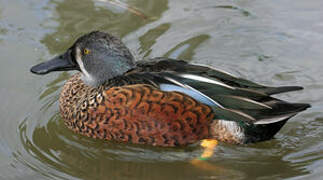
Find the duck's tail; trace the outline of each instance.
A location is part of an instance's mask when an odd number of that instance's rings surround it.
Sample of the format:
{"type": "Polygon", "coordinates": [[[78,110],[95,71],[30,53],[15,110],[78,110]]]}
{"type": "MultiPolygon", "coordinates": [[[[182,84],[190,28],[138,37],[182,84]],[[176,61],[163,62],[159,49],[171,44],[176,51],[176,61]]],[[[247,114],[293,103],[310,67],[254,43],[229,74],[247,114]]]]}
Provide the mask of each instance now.
{"type": "Polygon", "coordinates": [[[256,122],[251,126],[246,126],[244,130],[245,130],[245,143],[255,142],[267,140],[271,139],[284,125],[288,120],[300,112],[305,110],[311,106],[309,104],[301,103],[292,103],[280,102],[280,103],[275,109],[278,111],[274,117],[270,117],[261,119],[256,122]]]}

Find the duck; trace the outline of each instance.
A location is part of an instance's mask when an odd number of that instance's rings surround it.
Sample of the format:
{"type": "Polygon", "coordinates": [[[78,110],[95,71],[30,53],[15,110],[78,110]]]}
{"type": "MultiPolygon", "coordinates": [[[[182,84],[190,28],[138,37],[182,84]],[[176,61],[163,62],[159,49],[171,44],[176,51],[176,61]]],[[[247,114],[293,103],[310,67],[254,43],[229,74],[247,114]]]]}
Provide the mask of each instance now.
{"type": "Polygon", "coordinates": [[[75,132],[89,137],[111,141],[138,144],[145,144],[154,146],[171,147],[184,146],[202,141],[213,146],[219,141],[226,143],[237,144],[254,143],[272,139],[289,119],[310,107],[308,103],[291,103],[274,97],[272,95],[304,89],[299,86],[284,86],[274,87],[262,85],[233,75],[229,73],[211,66],[189,63],[183,60],[160,57],[136,61],[131,52],[120,39],[108,33],[99,31],[93,31],[78,38],[71,47],[62,54],[32,67],[30,72],[41,75],[56,71],[69,71],[74,70],[78,71],[67,80],[62,89],[59,99],[59,107],[61,116],[66,126],[75,132]],[[214,143],[209,143],[211,139],[214,143]]]}

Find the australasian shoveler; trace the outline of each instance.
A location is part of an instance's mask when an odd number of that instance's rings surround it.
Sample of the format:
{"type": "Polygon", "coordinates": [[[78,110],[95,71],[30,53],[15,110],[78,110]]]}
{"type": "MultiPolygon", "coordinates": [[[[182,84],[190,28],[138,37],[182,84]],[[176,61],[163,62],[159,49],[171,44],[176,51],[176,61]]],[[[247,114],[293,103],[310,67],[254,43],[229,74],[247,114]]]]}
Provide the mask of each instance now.
{"type": "Polygon", "coordinates": [[[157,58],[135,62],[133,57],[129,50],[119,39],[104,32],[95,31],[81,37],[64,53],[47,62],[39,64],[31,68],[31,72],[38,74],[46,74],[53,71],[60,71],[77,70],[81,72],[72,76],[65,84],[59,98],[61,114],[67,127],[78,133],[95,138],[140,144],[148,144],[156,146],[181,146],[197,142],[204,139],[213,139],[225,142],[239,144],[262,141],[270,139],[278,132],[288,119],[309,107],[309,104],[297,103],[291,103],[271,97],[271,95],[302,89],[298,86],[272,87],[264,86],[232,75],[223,71],[206,66],[190,64],[184,61],[166,58],[157,58]]]}

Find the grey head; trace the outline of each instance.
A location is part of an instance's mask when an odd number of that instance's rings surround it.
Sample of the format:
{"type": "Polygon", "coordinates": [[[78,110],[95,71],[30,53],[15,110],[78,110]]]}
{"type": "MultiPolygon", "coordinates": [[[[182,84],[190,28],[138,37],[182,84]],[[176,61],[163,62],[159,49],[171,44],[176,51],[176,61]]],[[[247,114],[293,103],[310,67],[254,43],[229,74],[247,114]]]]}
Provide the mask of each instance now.
{"type": "Polygon", "coordinates": [[[98,31],[95,31],[90,33],[86,34],[78,39],[64,54],[58,56],[51,60],[37,65],[31,68],[31,72],[38,74],[46,74],[50,72],[55,71],[78,70],[82,72],[82,77],[81,77],[85,84],[95,87],[100,85],[110,79],[123,74],[131,69],[135,67],[134,59],[128,48],[123,44],[121,40],[107,33],[102,32],[98,31]]]}

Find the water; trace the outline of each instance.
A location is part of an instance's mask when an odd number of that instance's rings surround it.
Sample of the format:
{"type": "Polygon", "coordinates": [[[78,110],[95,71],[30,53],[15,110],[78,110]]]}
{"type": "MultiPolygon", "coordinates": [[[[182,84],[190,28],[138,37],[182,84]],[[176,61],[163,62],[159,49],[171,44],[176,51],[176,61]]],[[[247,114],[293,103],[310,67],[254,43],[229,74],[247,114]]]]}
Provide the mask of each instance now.
{"type": "Polygon", "coordinates": [[[323,174],[323,84],[323,22],[323,0],[284,0],[276,1],[234,0],[229,1],[209,0],[200,1],[190,0],[183,1],[177,0],[168,1],[130,0],[123,2],[140,10],[146,17],[132,13],[113,4],[95,0],[32,0],[28,1],[16,0],[0,0],[0,95],[1,99],[0,114],[0,179],[152,179],[319,179],[323,174]],[[191,159],[200,155],[202,150],[199,146],[193,145],[186,148],[156,148],[144,146],[121,144],[89,139],[78,135],[66,129],[58,113],[58,96],[63,83],[73,72],[53,73],[46,76],[35,76],[28,71],[30,67],[64,51],[79,36],[92,30],[101,30],[110,32],[122,38],[137,59],[161,56],[185,59],[192,62],[211,65],[228,71],[238,76],[246,78],[268,85],[302,85],[306,89],[302,91],[278,96],[290,101],[311,103],[312,108],[298,115],[288,122],[273,140],[256,144],[237,146],[220,143],[213,158],[208,162],[211,168],[198,168],[189,163],[191,159]]]}

